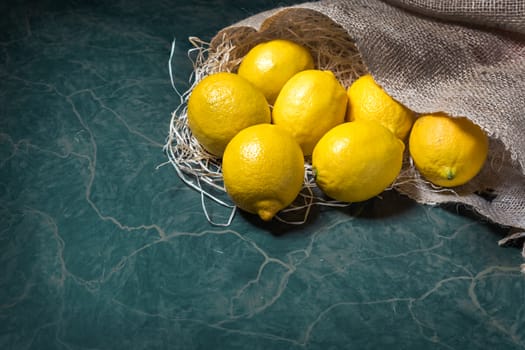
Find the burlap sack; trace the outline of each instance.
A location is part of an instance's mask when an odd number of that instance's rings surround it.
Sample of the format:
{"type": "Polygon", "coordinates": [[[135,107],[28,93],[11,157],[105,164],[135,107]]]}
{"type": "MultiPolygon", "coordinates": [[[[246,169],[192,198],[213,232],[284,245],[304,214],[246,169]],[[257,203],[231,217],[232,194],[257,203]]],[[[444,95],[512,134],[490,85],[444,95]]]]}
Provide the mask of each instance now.
{"type": "Polygon", "coordinates": [[[447,202],[458,202],[466,204],[491,221],[514,228],[512,239],[525,237],[525,1],[500,1],[364,0],[327,0],[272,10],[255,15],[222,30],[212,39],[207,64],[213,70],[235,70],[243,55],[258,42],[277,37],[289,38],[306,46],[313,52],[321,68],[332,69],[346,88],[359,75],[369,72],[390,95],[418,113],[445,112],[453,116],[466,116],[482,127],[491,138],[489,159],[479,175],[466,185],[451,190],[434,187],[422,179],[407,158],[402,172],[395,184],[397,190],[421,203],[432,204],[447,202]]]}

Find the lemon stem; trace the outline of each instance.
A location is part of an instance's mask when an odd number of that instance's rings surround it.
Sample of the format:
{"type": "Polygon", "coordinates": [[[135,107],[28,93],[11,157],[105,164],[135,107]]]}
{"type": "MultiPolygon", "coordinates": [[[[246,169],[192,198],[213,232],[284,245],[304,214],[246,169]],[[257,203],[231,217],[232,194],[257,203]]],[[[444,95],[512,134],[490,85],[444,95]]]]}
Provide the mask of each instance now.
{"type": "Polygon", "coordinates": [[[452,169],[448,168],[446,171],[446,176],[447,180],[453,180],[455,177],[455,173],[452,169]]]}

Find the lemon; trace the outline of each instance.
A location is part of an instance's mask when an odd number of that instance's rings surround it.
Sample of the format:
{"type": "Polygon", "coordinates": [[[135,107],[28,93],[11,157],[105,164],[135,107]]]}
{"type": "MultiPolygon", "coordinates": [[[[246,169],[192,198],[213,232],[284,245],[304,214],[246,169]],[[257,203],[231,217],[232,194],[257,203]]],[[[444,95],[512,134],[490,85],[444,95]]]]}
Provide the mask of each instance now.
{"type": "Polygon", "coordinates": [[[258,214],[261,219],[268,221],[275,217],[276,213],[290,205],[300,192],[304,178],[304,159],[301,149],[290,133],[278,126],[270,124],[259,124],[240,131],[231,141],[225,150],[222,162],[222,166],[224,185],[227,193],[239,208],[254,214],[258,214]]]}
{"type": "Polygon", "coordinates": [[[248,80],[263,92],[269,104],[273,104],[279,92],[288,79],[300,71],[314,68],[314,61],[309,51],[301,45],[288,40],[278,39],[265,42],[257,45],[250,50],[242,60],[237,73],[248,80]]]}
{"type": "Polygon", "coordinates": [[[402,165],[403,153],[405,148],[404,143],[385,127],[375,121],[359,120],[340,124],[332,129],[323,136],[314,149],[312,157],[312,165],[317,185],[326,195],[340,201],[351,202],[357,202],[369,199],[379,194],[392,184],[400,172],[402,165]]]}
{"type": "Polygon", "coordinates": [[[488,153],[488,137],[482,129],[465,117],[454,118],[441,113],[420,116],[415,122],[409,138],[409,151],[416,167],[422,176],[434,184],[445,187],[453,187],[464,184],[472,179],[480,171],[484,164],[488,153]]]}
{"type": "Polygon", "coordinates": [[[271,113],[264,95],[248,81],[234,73],[221,72],[209,75],[199,82],[193,89],[189,98],[187,111],[188,125],[194,137],[207,151],[216,156],[221,157],[226,146],[233,136],[246,127],[256,124],[271,122],[271,113]]]}
{"type": "Polygon", "coordinates": [[[281,126],[292,133],[300,145],[305,156],[311,155],[314,147],[320,138],[329,130],[335,126],[344,122],[348,99],[344,88],[339,82],[331,71],[315,70],[306,70],[296,74],[286,82],[276,100],[272,113],[272,123],[281,126]]]}
{"type": "Polygon", "coordinates": [[[351,84],[347,91],[349,99],[348,120],[351,121],[364,119],[378,121],[392,132],[399,138],[404,140],[408,134],[412,126],[414,119],[414,113],[406,107],[391,97],[377,84],[372,76],[368,74],[360,77],[351,84]]]}

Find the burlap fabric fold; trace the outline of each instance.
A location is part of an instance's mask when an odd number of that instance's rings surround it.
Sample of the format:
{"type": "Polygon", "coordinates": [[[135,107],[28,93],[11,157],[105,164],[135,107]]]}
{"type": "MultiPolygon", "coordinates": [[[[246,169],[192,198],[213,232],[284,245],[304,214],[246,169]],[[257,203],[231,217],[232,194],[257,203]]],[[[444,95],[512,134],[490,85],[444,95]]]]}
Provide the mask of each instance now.
{"type": "Polygon", "coordinates": [[[423,180],[411,164],[408,156],[403,170],[395,184],[397,190],[421,203],[432,204],[447,202],[458,202],[466,204],[491,221],[514,228],[514,238],[524,237],[525,227],[525,1],[493,1],[359,0],[327,0],[267,11],[248,18],[218,32],[211,42],[210,59],[230,61],[231,65],[219,64],[221,70],[235,70],[241,57],[258,42],[277,37],[285,37],[304,44],[314,52],[321,68],[333,69],[346,88],[360,74],[369,71],[390,95],[418,113],[445,112],[453,116],[466,116],[482,127],[491,137],[489,159],[479,175],[466,185],[449,190],[435,187],[423,180]],[[215,54],[226,44],[231,48],[227,55],[215,54]],[[345,66],[345,61],[353,63],[345,66]]]}

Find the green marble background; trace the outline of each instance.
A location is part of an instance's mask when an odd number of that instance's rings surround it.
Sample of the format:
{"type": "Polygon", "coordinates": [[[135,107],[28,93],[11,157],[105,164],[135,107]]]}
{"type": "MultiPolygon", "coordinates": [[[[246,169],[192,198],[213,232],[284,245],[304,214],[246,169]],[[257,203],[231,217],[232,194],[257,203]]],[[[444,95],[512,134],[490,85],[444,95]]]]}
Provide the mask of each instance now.
{"type": "Polygon", "coordinates": [[[179,101],[170,84],[167,63],[173,38],[177,39],[174,61],[176,84],[183,92],[191,70],[187,37],[193,35],[208,41],[218,29],[262,10],[295,2],[291,1],[156,1],[4,1],[0,6],[0,349],[484,349],[525,349],[525,276],[519,272],[520,249],[496,245],[508,230],[490,224],[461,208],[420,206],[392,191],[379,198],[343,209],[316,209],[308,223],[297,228],[275,223],[263,224],[250,215],[238,214],[229,228],[212,227],[204,218],[199,195],[182,183],[171,166],[156,167],[168,159],[162,150],[168,130],[170,116],[179,101]]]}

